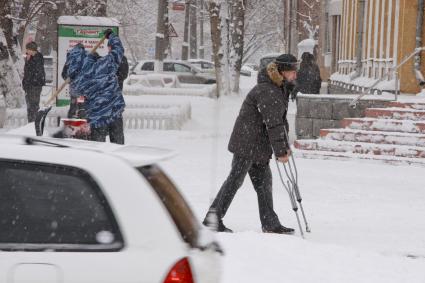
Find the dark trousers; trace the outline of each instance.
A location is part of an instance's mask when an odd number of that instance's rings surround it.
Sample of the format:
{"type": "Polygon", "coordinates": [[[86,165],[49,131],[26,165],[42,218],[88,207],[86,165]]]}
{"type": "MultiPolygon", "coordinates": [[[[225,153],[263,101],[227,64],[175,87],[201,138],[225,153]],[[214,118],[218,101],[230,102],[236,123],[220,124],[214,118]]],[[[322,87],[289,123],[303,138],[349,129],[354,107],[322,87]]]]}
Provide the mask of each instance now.
{"type": "Polygon", "coordinates": [[[68,118],[75,118],[77,115],[77,98],[75,97],[71,97],[70,100],[70,107],[68,113],[68,118]]]}
{"type": "Polygon", "coordinates": [[[91,131],[91,140],[94,141],[105,142],[106,140],[106,136],[109,135],[110,141],[112,143],[120,144],[124,144],[124,136],[123,121],[122,117],[107,126],[96,128],[92,128],[91,131]]]}
{"type": "Polygon", "coordinates": [[[27,107],[27,113],[28,123],[33,122],[35,121],[36,115],[39,110],[40,98],[41,93],[42,89],[42,86],[31,86],[26,89],[26,96],[25,96],[27,107]]]}
{"type": "Polygon", "coordinates": [[[269,164],[259,164],[245,158],[234,155],[230,174],[222,186],[208,212],[215,212],[219,221],[224,217],[237,191],[242,185],[246,174],[249,174],[252,183],[257,194],[260,218],[262,227],[268,229],[274,228],[280,225],[278,217],[273,208],[272,183],[272,176],[269,164]]]}

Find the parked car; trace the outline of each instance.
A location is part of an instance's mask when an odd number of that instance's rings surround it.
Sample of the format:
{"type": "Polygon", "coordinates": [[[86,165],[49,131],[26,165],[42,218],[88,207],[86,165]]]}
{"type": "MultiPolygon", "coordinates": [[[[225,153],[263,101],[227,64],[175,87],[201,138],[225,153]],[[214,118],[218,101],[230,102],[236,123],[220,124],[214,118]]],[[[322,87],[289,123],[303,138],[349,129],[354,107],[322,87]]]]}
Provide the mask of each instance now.
{"type": "Polygon", "coordinates": [[[271,53],[266,55],[265,55],[260,58],[260,62],[259,67],[260,70],[264,68],[270,63],[274,61],[280,54],[278,53],[271,53]]]}
{"type": "Polygon", "coordinates": [[[250,67],[246,65],[243,65],[241,68],[241,75],[248,76],[252,76],[255,72],[255,70],[254,70],[250,67]]]}
{"type": "Polygon", "coordinates": [[[44,60],[44,64],[46,84],[51,84],[53,83],[54,75],[54,67],[53,56],[43,56],[44,60]]]}
{"type": "Polygon", "coordinates": [[[0,139],[0,257],[0,277],[10,282],[121,282],[219,282],[220,274],[221,251],[212,234],[199,224],[187,203],[173,183],[156,163],[173,155],[171,151],[158,148],[128,145],[126,146],[77,140],[61,140],[50,138],[25,138],[21,136],[3,135],[0,139]]]}
{"type": "MultiPolygon", "coordinates": [[[[200,84],[212,84],[216,83],[216,79],[214,74],[207,73],[203,73],[196,67],[186,62],[175,60],[165,60],[164,63],[163,73],[168,73],[177,74],[177,75],[181,83],[200,84]]],[[[146,60],[138,63],[134,69],[133,68],[132,74],[140,75],[154,72],[154,60],[146,60]]]]}
{"type": "Polygon", "coordinates": [[[259,65],[254,63],[246,63],[243,65],[252,69],[257,72],[259,71],[259,65]]]}
{"type": "Polygon", "coordinates": [[[215,66],[213,62],[203,59],[189,59],[188,61],[191,65],[195,66],[203,72],[206,73],[214,73],[215,71],[215,66]]]}

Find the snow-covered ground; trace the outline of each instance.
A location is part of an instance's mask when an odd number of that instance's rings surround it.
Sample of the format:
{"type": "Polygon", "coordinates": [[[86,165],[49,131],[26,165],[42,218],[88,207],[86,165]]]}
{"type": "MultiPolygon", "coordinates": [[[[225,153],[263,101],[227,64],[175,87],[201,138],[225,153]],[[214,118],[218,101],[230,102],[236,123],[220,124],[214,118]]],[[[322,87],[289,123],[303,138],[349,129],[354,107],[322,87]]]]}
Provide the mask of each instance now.
{"type": "MultiPolygon", "coordinates": [[[[248,177],[235,198],[224,220],[225,225],[235,230],[234,234],[219,233],[218,237],[226,252],[223,274],[225,282],[418,282],[425,282],[425,225],[423,219],[425,212],[425,168],[410,166],[396,166],[384,164],[372,164],[365,161],[338,161],[297,159],[300,178],[300,186],[304,199],[304,207],[313,232],[306,235],[306,240],[301,239],[299,235],[291,236],[265,234],[261,233],[256,196],[248,177]]],[[[232,156],[227,150],[227,143],[243,97],[224,97],[217,102],[209,98],[186,97],[192,104],[193,118],[181,131],[126,131],[127,143],[163,146],[175,149],[179,152],[178,156],[161,164],[170,174],[192,206],[199,219],[203,218],[212,200],[228,173],[232,156]]],[[[282,224],[297,228],[296,219],[291,209],[287,194],[279,183],[276,167],[272,162],[274,181],[274,204],[282,224]]],[[[253,83],[246,80],[243,84],[245,93],[253,83]]],[[[295,111],[293,103],[290,112],[293,118],[295,111]]]]}
{"type": "MultiPolygon", "coordinates": [[[[225,224],[236,232],[232,234],[218,233],[218,238],[225,250],[223,274],[223,282],[339,282],[425,282],[425,226],[423,218],[425,214],[425,169],[421,167],[369,163],[365,161],[342,161],[297,159],[303,203],[312,231],[303,241],[298,234],[292,236],[261,233],[256,196],[248,177],[235,198],[224,220],[225,224]]],[[[161,163],[183,193],[201,221],[209,205],[229,172],[232,156],[227,150],[227,145],[234,122],[244,97],[231,96],[215,100],[203,97],[180,97],[192,104],[192,118],[181,131],[126,130],[126,144],[146,144],[176,149],[179,153],[175,158],[161,163]]],[[[296,219],[291,209],[287,193],[280,184],[275,164],[271,163],[274,179],[274,205],[282,223],[287,226],[297,228],[296,219]]],[[[241,83],[244,94],[254,85],[254,81],[244,78],[241,83]]],[[[127,101],[143,101],[144,96],[136,97],[126,97],[127,101]]],[[[290,120],[294,121],[295,105],[291,103],[290,120]]],[[[164,101],[180,98],[164,96],[164,101]]]]}

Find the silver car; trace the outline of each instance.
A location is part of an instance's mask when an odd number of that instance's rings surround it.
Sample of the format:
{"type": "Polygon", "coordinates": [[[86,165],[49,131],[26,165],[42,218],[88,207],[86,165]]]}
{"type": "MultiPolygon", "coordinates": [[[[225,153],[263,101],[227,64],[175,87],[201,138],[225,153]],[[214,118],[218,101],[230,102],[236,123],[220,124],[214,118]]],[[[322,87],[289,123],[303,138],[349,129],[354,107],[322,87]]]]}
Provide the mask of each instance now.
{"type": "MultiPolygon", "coordinates": [[[[181,83],[196,84],[212,84],[216,83],[216,79],[214,74],[207,73],[203,73],[196,67],[186,62],[175,60],[165,60],[164,63],[163,73],[169,73],[177,75],[181,83]]],[[[152,73],[154,72],[154,68],[155,60],[146,60],[144,61],[140,61],[133,70],[132,74],[142,75],[152,73]]]]}

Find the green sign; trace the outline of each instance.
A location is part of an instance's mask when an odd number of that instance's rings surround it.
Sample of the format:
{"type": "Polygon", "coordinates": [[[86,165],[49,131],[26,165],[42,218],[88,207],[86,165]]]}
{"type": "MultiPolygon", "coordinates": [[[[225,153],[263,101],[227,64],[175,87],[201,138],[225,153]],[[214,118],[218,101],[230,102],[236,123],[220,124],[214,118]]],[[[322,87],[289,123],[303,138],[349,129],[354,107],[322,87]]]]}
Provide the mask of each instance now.
{"type": "MultiPolygon", "coordinates": [[[[63,25],[59,25],[59,37],[85,38],[102,38],[103,36],[103,32],[109,27],[87,26],[75,26],[63,25]]],[[[116,35],[117,33],[118,35],[118,28],[116,27],[110,27],[116,35]]]]}

